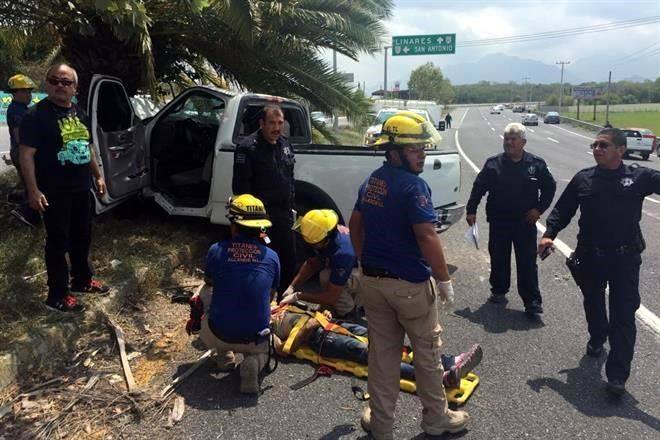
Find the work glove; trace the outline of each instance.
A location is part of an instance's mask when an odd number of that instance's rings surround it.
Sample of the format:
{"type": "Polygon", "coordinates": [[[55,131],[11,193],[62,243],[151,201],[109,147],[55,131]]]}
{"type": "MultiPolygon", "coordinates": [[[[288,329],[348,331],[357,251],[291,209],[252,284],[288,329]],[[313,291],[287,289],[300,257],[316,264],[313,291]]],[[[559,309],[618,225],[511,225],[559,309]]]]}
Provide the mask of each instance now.
{"type": "Polygon", "coordinates": [[[285,297],[290,295],[294,293],[295,291],[295,290],[292,284],[282,293],[282,297],[285,297]]]}
{"type": "Polygon", "coordinates": [[[279,305],[286,305],[293,304],[298,301],[300,294],[300,292],[293,292],[288,295],[287,296],[285,291],[285,295],[280,302],[279,305]]]}
{"type": "Polygon", "coordinates": [[[453,307],[454,299],[454,292],[452,282],[451,280],[446,281],[442,281],[436,280],[436,284],[440,294],[441,304],[444,309],[447,310],[451,309],[453,307]]]}
{"type": "Polygon", "coordinates": [[[190,317],[186,324],[186,332],[190,335],[195,334],[199,332],[201,328],[201,322],[203,315],[203,304],[200,297],[197,294],[188,300],[190,307],[190,317]]]}

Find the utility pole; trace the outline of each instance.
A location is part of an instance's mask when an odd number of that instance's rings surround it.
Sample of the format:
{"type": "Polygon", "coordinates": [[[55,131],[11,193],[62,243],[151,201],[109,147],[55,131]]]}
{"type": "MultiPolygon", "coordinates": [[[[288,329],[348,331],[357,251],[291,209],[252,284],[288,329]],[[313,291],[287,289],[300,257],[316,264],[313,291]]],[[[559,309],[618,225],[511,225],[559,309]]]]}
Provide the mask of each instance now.
{"type": "MultiPolygon", "coordinates": [[[[532,78],[529,77],[525,77],[521,78],[523,79],[525,87],[525,103],[526,105],[528,101],[529,91],[528,80],[532,78]]],[[[527,105],[524,106],[527,107],[527,105]]]]}
{"type": "Polygon", "coordinates": [[[386,97],[387,91],[387,50],[391,48],[393,46],[384,46],[384,73],[383,94],[383,99],[387,98],[386,97]]]}
{"type": "Polygon", "coordinates": [[[559,61],[555,63],[561,65],[561,77],[560,81],[559,102],[559,111],[561,112],[563,97],[563,87],[564,69],[564,65],[569,64],[570,64],[570,61],[559,61]]]}
{"type": "MultiPolygon", "coordinates": [[[[333,49],[333,72],[336,73],[337,71],[337,55],[336,50],[333,49]]],[[[335,114],[333,120],[333,129],[336,130],[338,129],[338,117],[336,113],[335,114]]]]}
{"type": "Polygon", "coordinates": [[[607,95],[606,114],[605,123],[607,124],[611,123],[609,121],[609,116],[610,96],[611,81],[612,75],[612,71],[609,71],[609,75],[607,89],[607,95]]]}

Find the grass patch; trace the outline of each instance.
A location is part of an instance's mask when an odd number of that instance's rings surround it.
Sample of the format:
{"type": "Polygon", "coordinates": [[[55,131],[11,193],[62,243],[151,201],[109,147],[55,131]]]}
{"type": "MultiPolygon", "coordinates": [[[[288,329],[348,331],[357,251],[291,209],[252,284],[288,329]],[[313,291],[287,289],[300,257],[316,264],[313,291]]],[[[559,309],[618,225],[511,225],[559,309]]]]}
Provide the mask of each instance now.
{"type": "MultiPolygon", "coordinates": [[[[211,224],[204,219],[170,217],[152,203],[143,201],[129,203],[93,220],[93,237],[90,258],[98,278],[110,285],[117,285],[137,276],[141,268],[149,268],[149,276],[139,278],[134,292],[130,292],[131,300],[145,300],[161,286],[173,284],[167,265],[162,263],[166,255],[182,250],[183,246],[204,240],[210,244],[226,236],[226,228],[211,224]],[[123,262],[115,270],[110,262],[115,259],[123,262]]],[[[6,202],[7,193],[14,187],[16,179],[15,171],[0,174],[0,258],[0,332],[0,349],[6,348],[13,341],[33,329],[43,328],[53,323],[72,319],[47,312],[42,304],[46,297],[47,289],[45,274],[30,282],[24,281],[22,277],[32,275],[45,270],[43,255],[45,236],[43,228],[30,229],[15,220],[9,213],[14,206],[6,202]]]]}
{"type": "MultiPolygon", "coordinates": [[[[630,127],[647,128],[653,130],[656,136],[660,135],[660,111],[644,111],[622,112],[614,112],[610,111],[609,117],[611,124],[615,127],[630,127]]],[[[603,125],[605,124],[605,112],[596,112],[596,121],[593,120],[593,113],[587,106],[580,114],[580,120],[603,125]]],[[[576,119],[577,116],[575,112],[565,112],[561,115],[576,119]]]]}

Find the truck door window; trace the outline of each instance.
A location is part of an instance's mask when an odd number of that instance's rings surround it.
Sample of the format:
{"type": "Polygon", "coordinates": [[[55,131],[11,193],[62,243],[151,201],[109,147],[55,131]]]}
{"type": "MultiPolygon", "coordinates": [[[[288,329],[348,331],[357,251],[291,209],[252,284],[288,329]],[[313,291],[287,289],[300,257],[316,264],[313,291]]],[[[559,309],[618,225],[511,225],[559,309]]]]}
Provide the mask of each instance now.
{"type": "MultiPolygon", "coordinates": [[[[308,142],[307,125],[307,121],[301,108],[297,107],[284,105],[282,108],[284,115],[285,122],[282,134],[289,138],[290,142],[295,143],[303,143],[308,142]]],[[[253,133],[259,129],[259,119],[264,103],[261,102],[257,103],[250,103],[244,107],[240,125],[238,131],[238,135],[239,139],[249,135],[253,133]]]]}
{"type": "Polygon", "coordinates": [[[127,130],[132,126],[132,110],[124,89],[121,84],[113,81],[103,81],[99,86],[99,90],[97,112],[97,120],[98,124],[104,132],[113,132],[127,130]]]}
{"type": "Polygon", "coordinates": [[[184,162],[189,161],[194,164],[203,163],[209,153],[213,151],[219,127],[225,108],[225,103],[222,99],[210,94],[201,92],[193,92],[182,98],[169,109],[155,124],[151,137],[151,147],[152,155],[156,157],[177,157],[184,162]]]}

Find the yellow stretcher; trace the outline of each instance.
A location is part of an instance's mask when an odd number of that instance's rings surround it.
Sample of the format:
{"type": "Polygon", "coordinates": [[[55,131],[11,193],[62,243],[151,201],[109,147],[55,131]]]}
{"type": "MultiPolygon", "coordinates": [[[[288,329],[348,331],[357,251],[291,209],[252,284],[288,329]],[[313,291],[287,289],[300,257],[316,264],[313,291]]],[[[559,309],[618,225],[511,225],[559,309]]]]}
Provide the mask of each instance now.
{"type": "MultiPolygon", "coordinates": [[[[367,365],[360,364],[347,360],[322,357],[310,348],[306,346],[301,347],[293,353],[290,353],[293,343],[299,331],[312,316],[318,320],[323,327],[331,331],[351,334],[344,329],[331,323],[321,313],[309,313],[291,306],[292,311],[305,314],[296,324],[292,330],[284,345],[283,350],[299,359],[309,361],[316,364],[326,365],[331,367],[338,371],[347,372],[359,377],[368,377],[368,369],[367,365]]],[[[451,389],[446,389],[447,400],[458,405],[464,404],[472,394],[479,383],[479,377],[473,373],[469,373],[461,381],[459,388],[451,389]]],[[[400,389],[406,392],[412,393],[416,393],[416,382],[405,379],[400,379],[400,389]]],[[[402,361],[409,363],[412,361],[413,353],[402,354],[402,361]]],[[[368,343],[367,339],[361,336],[351,335],[362,340],[368,343]]]]}

